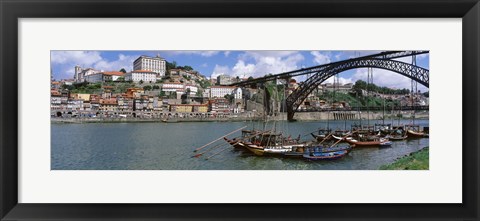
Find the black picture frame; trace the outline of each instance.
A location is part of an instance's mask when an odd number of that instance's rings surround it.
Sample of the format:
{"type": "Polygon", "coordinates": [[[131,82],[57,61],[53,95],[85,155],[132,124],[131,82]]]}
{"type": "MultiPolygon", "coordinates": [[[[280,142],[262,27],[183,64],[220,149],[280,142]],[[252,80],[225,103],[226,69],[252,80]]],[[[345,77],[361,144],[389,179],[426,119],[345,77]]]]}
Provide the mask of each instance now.
{"type": "Polygon", "coordinates": [[[219,0],[145,0],[141,1],[129,0],[108,1],[78,0],[0,0],[1,29],[0,90],[0,139],[1,143],[0,182],[0,220],[95,220],[99,219],[122,220],[276,220],[470,220],[479,220],[479,143],[478,132],[479,120],[478,115],[479,101],[480,5],[478,0],[414,0],[410,1],[396,0],[261,0],[257,1],[219,0]],[[18,22],[18,18],[78,18],[162,17],[254,17],[263,18],[267,17],[302,18],[321,17],[422,18],[462,18],[463,70],[462,77],[463,126],[462,130],[463,170],[463,204],[457,204],[18,204],[18,197],[18,89],[18,22]]]}

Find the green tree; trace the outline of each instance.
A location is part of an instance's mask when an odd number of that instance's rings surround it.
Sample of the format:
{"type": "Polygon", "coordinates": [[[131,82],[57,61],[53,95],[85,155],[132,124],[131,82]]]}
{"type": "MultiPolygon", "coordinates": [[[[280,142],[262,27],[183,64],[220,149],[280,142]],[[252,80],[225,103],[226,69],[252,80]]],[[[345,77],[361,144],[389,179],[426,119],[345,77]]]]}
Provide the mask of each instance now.
{"type": "Polygon", "coordinates": [[[125,73],[127,73],[127,71],[123,68],[122,68],[118,71],[125,73]]]}
{"type": "Polygon", "coordinates": [[[361,80],[357,80],[353,86],[353,89],[356,91],[366,90],[367,88],[367,83],[365,81],[361,80]]]}
{"type": "Polygon", "coordinates": [[[142,88],[146,91],[152,90],[152,86],[148,85],[147,85],[142,88]]]}
{"type": "Polygon", "coordinates": [[[155,90],[157,90],[161,88],[157,85],[154,85],[152,88],[155,90]]]}
{"type": "Polygon", "coordinates": [[[171,63],[167,61],[166,64],[167,71],[168,70],[177,68],[177,64],[176,61],[172,61],[171,63]]]}
{"type": "Polygon", "coordinates": [[[140,79],[139,84],[143,84],[144,82],[145,81],[141,80],[140,79]]]}
{"type": "Polygon", "coordinates": [[[231,94],[227,94],[223,97],[226,99],[231,103],[233,103],[234,97],[235,96],[231,94]]]}

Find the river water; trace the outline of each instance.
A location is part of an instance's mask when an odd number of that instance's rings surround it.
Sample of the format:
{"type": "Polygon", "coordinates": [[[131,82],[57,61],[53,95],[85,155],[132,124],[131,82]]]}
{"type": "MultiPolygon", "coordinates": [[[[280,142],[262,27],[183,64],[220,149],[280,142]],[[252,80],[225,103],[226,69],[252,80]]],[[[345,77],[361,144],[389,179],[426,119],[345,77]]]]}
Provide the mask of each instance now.
{"type": "MultiPolygon", "coordinates": [[[[248,129],[262,127],[261,123],[251,122],[184,122],[182,123],[95,123],[73,124],[51,124],[51,170],[58,170],[374,170],[385,164],[392,163],[396,159],[429,145],[429,139],[425,138],[400,141],[394,141],[392,147],[372,148],[357,148],[353,150],[344,158],[333,161],[307,161],[302,159],[273,157],[260,157],[230,148],[207,160],[205,158],[223,149],[215,149],[200,158],[192,158],[194,149],[241,127],[248,125],[248,129]]],[[[309,133],[321,127],[326,127],[326,121],[307,121],[291,122],[281,121],[275,123],[275,129],[281,130],[295,138],[302,134],[302,140],[312,139],[309,133]]],[[[350,125],[359,121],[329,121],[330,128],[339,129],[350,128],[350,125]]],[[[428,120],[416,120],[415,123],[424,126],[428,126],[428,120]]],[[[408,124],[411,120],[401,120],[400,124],[408,124]]],[[[266,128],[271,129],[274,127],[271,122],[266,128]]],[[[238,132],[230,137],[239,136],[238,132]]],[[[371,124],[380,122],[369,121],[371,124]]]]}

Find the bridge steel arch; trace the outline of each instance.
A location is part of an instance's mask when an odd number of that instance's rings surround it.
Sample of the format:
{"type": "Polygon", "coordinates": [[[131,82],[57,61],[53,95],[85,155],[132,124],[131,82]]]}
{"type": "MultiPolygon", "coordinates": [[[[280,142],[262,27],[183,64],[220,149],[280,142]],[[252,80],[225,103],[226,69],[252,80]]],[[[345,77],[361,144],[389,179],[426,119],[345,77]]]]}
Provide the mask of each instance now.
{"type": "Polygon", "coordinates": [[[403,62],[394,60],[390,60],[373,58],[366,58],[368,59],[352,60],[325,66],[308,79],[287,97],[286,102],[288,120],[293,120],[294,115],[300,105],[314,89],[329,78],[335,75],[348,70],[360,68],[374,68],[388,70],[400,74],[413,80],[428,88],[429,86],[429,70],[424,68],[403,62]]]}

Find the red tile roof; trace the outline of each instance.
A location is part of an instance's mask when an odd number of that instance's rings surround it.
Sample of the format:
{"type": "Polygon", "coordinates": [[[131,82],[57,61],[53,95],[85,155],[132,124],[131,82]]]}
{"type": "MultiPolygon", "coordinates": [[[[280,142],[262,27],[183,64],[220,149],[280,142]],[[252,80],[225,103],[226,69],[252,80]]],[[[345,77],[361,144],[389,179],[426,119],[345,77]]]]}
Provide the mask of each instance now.
{"type": "Polygon", "coordinates": [[[100,102],[100,104],[117,104],[117,103],[116,99],[101,99],[100,102]]]}
{"type": "Polygon", "coordinates": [[[115,71],[111,71],[109,72],[103,72],[104,75],[113,75],[118,76],[122,76],[125,74],[122,72],[115,71]]]}

